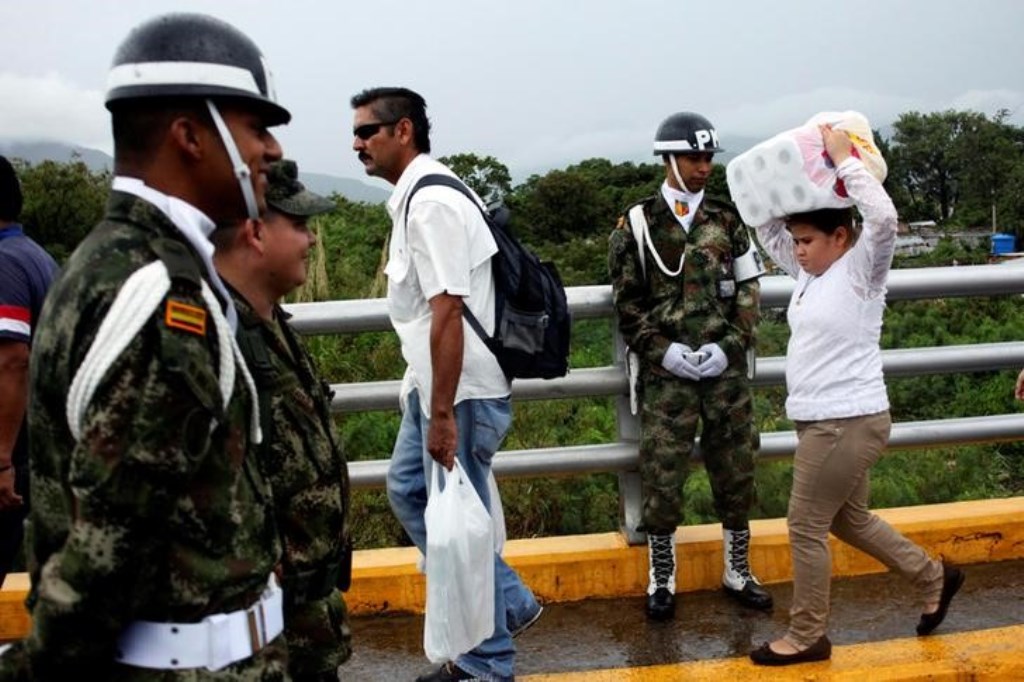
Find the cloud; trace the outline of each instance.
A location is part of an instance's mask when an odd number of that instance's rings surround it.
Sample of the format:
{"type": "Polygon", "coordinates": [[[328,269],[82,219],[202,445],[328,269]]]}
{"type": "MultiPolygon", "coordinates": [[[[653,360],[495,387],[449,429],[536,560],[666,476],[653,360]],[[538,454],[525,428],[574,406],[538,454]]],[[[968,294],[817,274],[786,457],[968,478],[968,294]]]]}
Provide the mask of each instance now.
{"type": "MultiPolygon", "coordinates": [[[[952,110],[977,111],[991,117],[1004,108],[1011,113],[1008,122],[1013,125],[1024,126],[1024,92],[1010,89],[969,90],[951,97],[913,97],[851,88],[831,87],[784,95],[767,101],[747,102],[732,109],[710,110],[706,112],[724,138],[727,151],[738,154],[744,148],[728,145],[728,139],[743,144],[765,139],[780,132],[799,126],[815,114],[824,111],[856,110],[865,115],[874,128],[885,130],[903,114],[910,111],[933,112],[952,110]]],[[[629,161],[648,162],[652,131],[647,121],[632,127],[622,125],[593,130],[580,130],[578,125],[562,126],[557,130],[538,135],[535,131],[521,130],[505,137],[525,141],[521,144],[496,146],[489,152],[508,165],[515,181],[520,181],[533,172],[541,173],[592,157],[604,157],[614,162],[629,161]]]]}
{"type": "Polygon", "coordinates": [[[1013,113],[1008,122],[1019,126],[1024,120],[1024,92],[1006,89],[992,90],[970,90],[947,99],[939,97],[926,98],[897,95],[847,88],[823,88],[805,92],[790,94],[766,102],[750,103],[715,115],[714,121],[719,130],[728,134],[764,138],[800,125],[816,113],[826,111],[856,110],[865,115],[874,128],[880,128],[890,125],[902,114],[910,111],[929,112],[952,110],[968,110],[981,112],[990,117],[1004,108],[1013,113]]]}
{"type": "Polygon", "coordinates": [[[97,149],[110,153],[112,149],[108,115],[103,104],[103,96],[99,91],[80,88],[53,73],[40,77],[31,77],[0,71],[0,92],[4,93],[4,105],[0,109],[0,133],[5,139],[31,141],[48,140],[66,142],[97,149]]]}
{"type": "Polygon", "coordinates": [[[1011,114],[1007,122],[1018,126],[1024,124],[1024,92],[1006,89],[996,90],[970,90],[954,98],[949,108],[957,110],[969,110],[981,112],[991,117],[1003,108],[1011,114]]]}
{"type": "Polygon", "coordinates": [[[721,133],[761,138],[765,138],[800,125],[819,112],[854,110],[863,114],[875,128],[889,124],[902,112],[920,108],[920,103],[909,97],[884,94],[848,88],[822,88],[806,92],[790,94],[766,102],[748,103],[715,116],[715,123],[721,133]]]}
{"type": "Polygon", "coordinates": [[[619,128],[572,133],[562,137],[552,135],[534,136],[528,143],[507,149],[504,157],[500,151],[496,153],[509,167],[516,180],[533,172],[542,173],[551,168],[563,167],[590,158],[606,158],[614,162],[647,160],[651,132],[645,128],[619,128]]]}

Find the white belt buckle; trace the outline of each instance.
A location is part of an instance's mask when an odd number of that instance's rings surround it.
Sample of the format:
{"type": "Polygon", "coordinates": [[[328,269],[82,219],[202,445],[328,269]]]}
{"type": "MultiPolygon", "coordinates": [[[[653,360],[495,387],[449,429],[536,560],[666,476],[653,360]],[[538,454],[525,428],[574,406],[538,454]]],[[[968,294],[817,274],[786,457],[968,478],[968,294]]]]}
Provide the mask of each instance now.
{"type": "Polygon", "coordinates": [[[234,662],[235,658],[231,644],[231,620],[229,616],[222,613],[207,616],[204,621],[207,625],[209,659],[206,666],[208,670],[215,671],[219,670],[234,662]]]}

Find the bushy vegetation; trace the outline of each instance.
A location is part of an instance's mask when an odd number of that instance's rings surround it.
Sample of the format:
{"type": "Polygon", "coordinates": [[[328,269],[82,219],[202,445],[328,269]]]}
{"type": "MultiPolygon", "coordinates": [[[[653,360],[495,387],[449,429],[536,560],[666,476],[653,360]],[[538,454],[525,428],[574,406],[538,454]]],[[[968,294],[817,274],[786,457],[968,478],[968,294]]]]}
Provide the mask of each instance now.
{"type": "MultiPolygon", "coordinates": [[[[949,227],[962,227],[990,215],[992,202],[1013,226],[1024,227],[1024,185],[1011,179],[1024,177],[1024,133],[1000,117],[992,120],[967,112],[922,115],[912,112],[901,117],[892,140],[880,140],[891,167],[887,185],[904,218],[932,218],[949,227]],[[969,174],[979,168],[1003,169],[980,183],[969,174]]],[[[568,286],[607,284],[606,244],[624,206],[657,190],[664,173],[658,164],[612,163],[604,159],[592,159],[512,185],[506,168],[495,158],[461,154],[446,159],[485,198],[504,201],[512,210],[514,230],[542,256],[555,262],[568,286]]],[[[1024,494],[1024,449],[1019,442],[889,453],[873,472],[872,506],[885,507],[1024,494]]],[[[355,203],[335,195],[336,211],[315,221],[319,242],[307,286],[292,298],[298,301],[375,298],[385,294],[382,272],[390,223],[383,206],[355,203]]],[[[616,475],[600,475],[503,481],[501,487],[510,537],[522,537],[608,531],[619,527],[619,507],[616,475]]],[[[883,348],[901,348],[1024,340],[1024,310],[1017,297],[997,298],[891,302],[884,324],[883,348]]],[[[101,212],[109,175],[92,173],[81,164],[44,164],[20,167],[26,192],[26,226],[59,257],[66,256],[101,212]]],[[[894,422],[1017,412],[1012,394],[1016,371],[892,378],[888,383],[894,422]]],[[[612,442],[618,438],[613,398],[518,402],[513,428],[504,446],[509,450],[612,442]]],[[[312,337],[307,341],[325,376],[334,383],[400,379],[404,366],[396,336],[381,332],[344,336],[312,337]]],[[[337,423],[350,460],[377,460],[389,456],[400,420],[394,412],[345,414],[337,423]]],[[[381,491],[355,491],[353,503],[357,547],[397,546],[407,542],[381,491]]],[[[575,323],[571,360],[573,368],[605,366],[613,362],[611,320],[586,320],[575,323]]],[[[758,500],[752,514],[760,519],[785,516],[793,470],[789,462],[762,462],[757,469],[758,500]]],[[[988,252],[946,238],[930,253],[897,261],[900,268],[986,262],[988,252]]],[[[755,390],[756,420],[762,433],[793,428],[784,415],[784,388],[772,387],[755,390]]],[[[707,475],[697,466],[685,486],[685,523],[715,521],[707,475]]],[[[784,355],[789,330],[780,311],[767,311],[759,330],[760,356],[784,355]]],[[[716,165],[710,191],[725,192],[724,169],[716,165]]]]}

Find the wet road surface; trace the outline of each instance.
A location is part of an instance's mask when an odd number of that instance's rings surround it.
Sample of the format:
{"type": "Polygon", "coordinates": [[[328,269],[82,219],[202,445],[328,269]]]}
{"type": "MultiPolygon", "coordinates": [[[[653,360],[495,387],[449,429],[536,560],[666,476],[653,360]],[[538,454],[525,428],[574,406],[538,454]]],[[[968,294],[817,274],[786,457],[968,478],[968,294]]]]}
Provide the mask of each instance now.
{"type": "MultiPolygon", "coordinates": [[[[544,615],[534,627],[517,639],[517,675],[643,666],[748,655],[751,648],[784,633],[792,591],[791,582],[769,586],[776,603],[775,611],[764,613],[741,608],[719,590],[678,594],[676,620],[666,623],[650,623],[645,620],[642,597],[545,605],[544,615]]],[[[829,638],[838,646],[914,636],[920,608],[905,581],[892,573],[833,580],[829,638]]],[[[355,654],[341,670],[342,680],[411,680],[435,667],[424,656],[422,646],[423,615],[358,616],[352,623],[355,654]]],[[[966,566],[967,578],[938,634],[1024,624],[1024,560],[966,566]]]]}

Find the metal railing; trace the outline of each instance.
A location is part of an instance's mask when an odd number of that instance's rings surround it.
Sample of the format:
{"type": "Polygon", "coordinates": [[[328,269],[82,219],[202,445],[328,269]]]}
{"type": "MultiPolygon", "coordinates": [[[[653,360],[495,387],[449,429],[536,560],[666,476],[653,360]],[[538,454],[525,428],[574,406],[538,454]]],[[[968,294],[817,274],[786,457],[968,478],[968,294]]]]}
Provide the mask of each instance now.
{"type": "MultiPolygon", "coordinates": [[[[628,388],[621,361],[612,366],[572,370],[566,377],[553,380],[515,380],[512,390],[513,400],[541,400],[612,396],[617,400],[618,442],[601,444],[498,452],[493,463],[498,478],[520,478],[536,476],[566,476],[604,472],[617,473],[619,480],[622,531],[633,544],[644,539],[637,531],[641,506],[638,449],[639,424],[628,407],[628,388]]],[[[1024,268],[1001,265],[893,270],[886,299],[897,300],[1024,294],[1024,268]]],[[[990,371],[1024,367],[1024,342],[1010,342],[882,351],[883,368],[887,378],[933,374],[990,371]]],[[[1024,413],[892,424],[890,448],[905,449],[1024,439],[1024,413]]],[[[298,332],[309,335],[358,333],[391,329],[384,299],[286,305],[298,332]]],[[[339,413],[398,409],[400,381],[379,381],[354,384],[334,384],[335,396],[331,409],[339,413]]],[[[575,320],[609,318],[613,315],[610,286],[571,287],[566,293],[575,320]]],[[[389,453],[381,453],[381,459],[350,462],[351,483],[354,488],[384,487],[389,453]]],[[[796,446],[795,431],[762,433],[759,460],[791,458],[796,446]]],[[[769,276],[761,280],[761,308],[775,308],[787,305],[794,285],[789,277],[769,276]]],[[[785,357],[758,358],[752,385],[758,387],[784,384],[785,357]]],[[[615,338],[616,348],[621,349],[621,339],[615,338]]],[[[699,441],[694,456],[699,458],[699,441]]]]}

